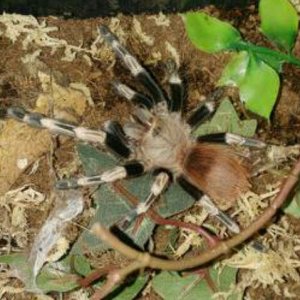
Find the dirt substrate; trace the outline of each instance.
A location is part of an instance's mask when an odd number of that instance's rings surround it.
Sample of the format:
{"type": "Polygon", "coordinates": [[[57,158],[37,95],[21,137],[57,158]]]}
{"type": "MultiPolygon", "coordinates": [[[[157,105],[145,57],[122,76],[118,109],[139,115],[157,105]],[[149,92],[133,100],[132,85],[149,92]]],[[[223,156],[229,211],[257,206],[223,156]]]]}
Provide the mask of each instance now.
{"type": "MultiPolygon", "coordinates": [[[[180,73],[185,83],[187,94],[186,112],[190,111],[202,100],[213,91],[224,67],[230,58],[230,54],[209,55],[196,49],[187,38],[181,16],[175,15],[152,15],[126,16],[120,15],[114,18],[74,20],[67,20],[51,17],[39,18],[40,24],[45,21],[48,27],[58,27],[48,35],[57,40],[65,40],[67,44],[82,48],[66,52],[65,46],[59,46],[54,50],[49,40],[41,38],[42,34],[31,37],[28,45],[24,46],[25,31],[15,38],[15,42],[5,35],[0,35],[0,107],[14,105],[37,111],[89,127],[98,129],[107,120],[115,119],[124,122],[129,116],[131,107],[126,100],[116,95],[112,88],[111,82],[117,79],[141,91],[141,85],[134,81],[126,69],[116,61],[111,51],[101,42],[94,44],[98,36],[97,27],[101,23],[110,26],[126,46],[155,76],[166,89],[168,76],[165,63],[171,57],[180,64],[180,73]],[[28,54],[37,54],[29,58],[28,54]]],[[[0,218],[4,220],[1,230],[0,249],[2,255],[9,250],[29,249],[35,235],[47,217],[53,205],[49,199],[55,180],[59,177],[82,173],[74,148],[75,142],[68,138],[53,138],[47,132],[29,128],[12,120],[0,120],[0,199],[4,199],[7,192],[28,184],[48,198],[40,205],[25,206],[24,214],[25,220],[16,227],[16,232],[12,232],[11,215],[16,205],[13,201],[8,204],[10,209],[1,209],[0,218]],[[20,224],[26,229],[20,234],[20,224]]],[[[244,111],[239,101],[237,92],[233,90],[228,91],[241,119],[245,119],[255,117],[258,121],[257,137],[268,142],[284,145],[293,145],[299,143],[300,135],[300,70],[293,66],[285,66],[281,76],[281,90],[270,123],[244,111]]],[[[212,7],[204,9],[210,14],[229,21],[240,30],[245,37],[255,43],[262,45],[267,45],[258,28],[258,20],[256,8],[252,6],[244,10],[220,11],[212,7]]],[[[287,159],[285,163],[280,165],[280,170],[259,178],[258,182],[252,183],[258,191],[270,183],[278,182],[290,167],[292,161],[287,159]]],[[[260,287],[249,291],[252,299],[283,299],[273,293],[272,287],[260,287]]],[[[299,220],[287,218],[295,235],[300,233],[299,220]]],[[[299,287],[299,283],[289,282],[280,285],[280,290],[288,287],[295,292],[299,287]]],[[[155,240],[159,243],[165,243],[165,230],[158,230],[155,240]]],[[[24,293],[2,299],[31,299],[29,294],[24,293]]],[[[300,41],[298,37],[294,54],[300,58],[300,41]]],[[[150,294],[144,299],[159,299],[158,295],[150,294]]],[[[0,30],[5,31],[5,26],[0,19],[0,30]]],[[[87,193],[86,206],[90,207],[90,200],[87,193]]],[[[81,222],[87,224],[88,212],[81,222]]],[[[28,28],[34,28],[31,22],[28,28]]],[[[78,233],[74,230],[73,237],[78,233]]]]}

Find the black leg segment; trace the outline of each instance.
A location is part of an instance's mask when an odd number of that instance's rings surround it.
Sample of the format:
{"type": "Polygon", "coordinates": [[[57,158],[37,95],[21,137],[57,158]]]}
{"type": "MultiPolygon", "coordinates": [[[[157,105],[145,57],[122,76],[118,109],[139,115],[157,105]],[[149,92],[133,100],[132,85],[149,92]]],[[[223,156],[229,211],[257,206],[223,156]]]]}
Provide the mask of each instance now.
{"type": "Polygon", "coordinates": [[[183,105],[184,99],[184,90],[182,82],[178,75],[173,75],[170,79],[169,84],[170,82],[171,96],[171,105],[170,110],[176,112],[182,111],[181,110],[183,105]]]}
{"type": "Polygon", "coordinates": [[[184,190],[196,200],[199,200],[204,194],[196,187],[189,182],[182,176],[181,176],[177,178],[177,181],[180,186],[184,190]]]}
{"type": "Polygon", "coordinates": [[[133,76],[139,80],[145,87],[149,92],[155,103],[158,103],[163,101],[168,102],[167,98],[164,94],[162,90],[152,77],[146,70],[145,68],[141,66],[137,59],[132,55],[129,52],[123,45],[121,45],[117,37],[110,31],[108,27],[101,25],[99,29],[101,35],[104,39],[111,47],[117,56],[122,60],[133,76]]]}
{"type": "Polygon", "coordinates": [[[106,146],[111,149],[114,153],[122,157],[127,158],[129,157],[131,152],[129,148],[127,146],[117,135],[107,132],[106,131],[106,135],[105,142],[106,146]]]}
{"type": "Polygon", "coordinates": [[[128,100],[133,102],[135,105],[140,106],[147,107],[145,108],[150,109],[153,107],[154,103],[154,101],[152,99],[145,95],[136,91],[135,91],[126,85],[121,83],[117,81],[115,81],[114,80],[113,85],[115,89],[118,94],[124,97],[128,100]]]}
{"type": "Polygon", "coordinates": [[[206,102],[198,108],[188,117],[187,122],[192,128],[196,127],[197,126],[205,120],[214,112],[215,108],[215,104],[212,102],[206,102]]]}
{"type": "Polygon", "coordinates": [[[182,110],[184,99],[184,88],[183,83],[178,73],[176,62],[172,59],[169,59],[166,64],[167,70],[169,74],[169,79],[170,91],[171,93],[169,110],[174,112],[178,112],[182,110]]]}
{"type": "Polygon", "coordinates": [[[115,167],[109,170],[105,171],[101,174],[93,176],[89,176],[77,178],[66,179],[60,180],[56,182],[56,188],[61,189],[72,189],[77,188],[83,186],[100,185],[101,184],[115,182],[115,181],[130,177],[134,177],[142,175],[144,172],[144,168],[143,164],[137,161],[130,161],[124,165],[115,167]]]}
{"type": "Polygon", "coordinates": [[[196,108],[192,114],[188,117],[187,122],[192,128],[194,128],[204,121],[211,115],[212,115],[215,110],[216,104],[216,100],[221,99],[224,92],[224,88],[217,88],[216,90],[209,95],[206,99],[203,104],[201,103],[198,108],[196,108]]]}
{"type": "Polygon", "coordinates": [[[124,167],[126,171],[127,177],[135,177],[143,175],[144,171],[144,165],[140,162],[136,161],[132,161],[125,164],[124,167]]]}
{"type": "Polygon", "coordinates": [[[101,130],[95,130],[89,129],[64,122],[56,119],[52,119],[38,113],[33,113],[29,112],[22,108],[18,107],[12,107],[7,109],[5,116],[27,124],[32,127],[48,129],[51,132],[55,134],[61,134],[80,139],[84,141],[93,143],[97,143],[104,147],[106,146],[115,153],[125,158],[129,157],[131,152],[126,143],[126,138],[121,125],[116,122],[111,122],[107,127],[107,131],[101,130]]]}
{"type": "Polygon", "coordinates": [[[244,137],[236,134],[230,133],[213,133],[215,134],[210,134],[197,137],[197,141],[201,142],[220,143],[231,145],[236,145],[252,147],[257,148],[262,148],[266,147],[266,143],[263,142],[258,140],[244,137]]]}

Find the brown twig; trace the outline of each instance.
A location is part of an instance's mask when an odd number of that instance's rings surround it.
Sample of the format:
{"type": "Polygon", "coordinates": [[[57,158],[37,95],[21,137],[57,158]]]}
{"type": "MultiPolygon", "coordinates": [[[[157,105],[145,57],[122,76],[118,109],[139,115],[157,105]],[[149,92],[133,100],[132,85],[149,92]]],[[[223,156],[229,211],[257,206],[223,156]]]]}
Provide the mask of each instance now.
{"type": "Polygon", "coordinates": [[[299,159],[290,174],[281,187],[280,191],[271,204],[260,217],[238,235],[226,241],[221,241],[216,245],[199,255],[192,258],[183,259],[178,261],[172,260],[162,259],[152,256],[148,253],[135,250],[121,241],[107,229],[98,223],[94,224],[91,230],[98,237],[113,248],[134,261],[133,263],[122,269],[113,271],[108,274],[106,284],[95,293],[91,299],[94,300],[102,299],[112,291],[118,283],[119,283],[131,273],[139,269],[142,269],[148,267],[155,269],[178,271],[198,267],[209,262],[245,241],[265,225],[281,206],[297,183],[300,172],[300,159],[299,159]]]}
{"type": "Polygon", "coordinates": [[[115,265],[109,265],[111,266],[107,266],[104,268],[98,269],[90,273],[90,274],[83,278],[81,278],[78,280],[78,284],[82,287],[86,287],[90,286],[93,282],[99,279],[107,274],[112,271],[117,269],[117,266],[115,265]]]}
{"type": "Polygon", "coordinates": [[[148,214],[152,220],[157,224],[162,225],[168,225],[189,229],[196,232],[202,236],[207,242],[210,248],[214,246],[219,242],[218,238],[211,235],[204,229],[200,226],[195,225],[195,224],[183,222],[178,220],[167,219],[163,218],[154,211],[152,209],[148,214]]]}
{"type": "Polygon", "coordinates": [[[197,256],[190,258],[179,260],[180,261],[161,259],[134,249],[128,246],[122,242],[108,230],[98,223],[92,227],[92,232],[102,240],[113,248],[129,258],[139,262],[148,260],[148,267],[156,269],[177,271],[194,268],[209,262],[245,241],[265,225],[281,206],[284,202],[296,184],[300,173],[300,159],[299,159],[290,174],[284,182],[280,190],[280,191],[271,204],[260,217],[238,235],[226,241],[222,241],[212,248],[211,248],[197,256]]]}
{"type": "Polygon", "coordinates": [[[91,298],[91,300],[97,300],[102,299],[110,293],[111,293],[116,286],[118,284],[124,280],[128,275],[137,270],[145,268],[148,265],[149,255],[145,255],[142,260],[138,260],[133,262],[127,266],[121,269],[112,271],[108,274],[106,283],[99,289],[97,290],[91,298]]]}

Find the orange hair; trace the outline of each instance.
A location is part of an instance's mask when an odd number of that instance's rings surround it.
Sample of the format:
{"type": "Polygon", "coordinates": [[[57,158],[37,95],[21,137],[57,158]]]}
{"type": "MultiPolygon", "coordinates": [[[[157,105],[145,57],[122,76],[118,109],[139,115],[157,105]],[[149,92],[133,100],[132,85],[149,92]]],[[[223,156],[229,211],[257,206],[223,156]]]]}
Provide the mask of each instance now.
{"type": "Polygon", "coordinates": [[[241,193],[246,192],[250,187],[248,170],[230,147],[205,143],[199,143],[191,148],[187,154],[188,154],[184,161],[183,173],[189,181],[214,200],[218,204],[221,209],[226,209],[232,206],[235,200],[239,197],[241,193]]]}

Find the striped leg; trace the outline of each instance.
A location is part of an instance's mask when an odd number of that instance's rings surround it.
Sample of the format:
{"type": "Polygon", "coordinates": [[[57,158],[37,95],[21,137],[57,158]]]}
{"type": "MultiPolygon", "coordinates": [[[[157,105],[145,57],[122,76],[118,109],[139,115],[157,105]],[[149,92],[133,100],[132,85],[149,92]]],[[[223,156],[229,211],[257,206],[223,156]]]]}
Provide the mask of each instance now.
{"type": "Polygon", "coordinates": [[[127,142],[127,138],[122,126],[119,122],[110,120],[106,122],[105,122],[103,127],[106,134],[110,134],[114,136],[120,140],[123,144],[126,144],[127,142]]]}
{"type": "Polygon", "coordinates": [[[131,74],[141,82],[150,93],[155,103],[164,102],[168,103],[168,99],[165,96],[162,90],[152,77],[146,70],[146,69],[142,67],[136,58],[130,54],[126,48],[122,45],[120,43],[116,36],[110,31],[108,27],[101,25],[99,28],[99,32],[104,39],[111,47],[117,56],[125,63],[126,67],[130,70],[131,74]]]}
{"type": "Polygon", "coordinates": [[[11,107],[6,110],[6,116],[27,124],[32,127],[43,128],[47,129],[51,132],[57,134],[61,134],[74,137],[84,141],[98,143],[103,146],[107,146],[109,148],[114,152],[119,155],[125,158],[128,158],[130,154],[130,150],[126,145],[117,135],[110,132],[106,132],[102,130],[93,130],[82,127],[78,127],[74,125],[70,124],[54,119],[48,118],[41,114],[37,113],[32,113],[28,112],[22,108],[18,107],[11,107]]]}
{"type": "Polygon", "coordinates": [[[223,93],[224,88],[217,88],[213,93],[208,96],[204,103],[201,103],[198,108],[195,109],[189,117],[188,116],[187,122],[192,128],[196,128],[196,127],[214,113],[216,105],[216,100],[221,98],[223,93]]]}
{"type": "Polygon", "coordinates": [[[154,103],[153,102],[150,98],[144,95],[143,94],[133,90],[129,87],[128,86],[117,81],[116,81],[112,83],[114,84],[113,85],[118,94],[124,97],[128,100],[132,102],[136,105],[139,106],[143,106],[147,108],[147,109],[151,109],[152,108],[154,103]]]}
{"type": "Polygon", "coordinates": [[[254,139],[244,137],[236,134],[230,133],[216,133],[197,137],[197,141],[203,142],[222,143],[224,143],[230,145],[238,145],[251,147],[258,148],[264,148],[268,145],[267,144],[261,141],[254,139]]]}
{"type": "Polygon", "coordinates": [[[200,202],[199,203],[210,215],[214,216],[221,222],[231,231],[234,233],[239,233],[240,231],[239,227],[236,222],[218,208],[211,200],[208,196],[204,194],[200,191],[183,177],[178,177],[177,181],[182,188],[196,200],[200,202]]]}
{"type": "Polygon", "coordinates": [[[144,167],[142,163],[135,161],[126,163],[124,166],[118,166],[110,170],[106,171],[99,175],[70,179],[57,181],[56,188],[61,189],[74,189],[82,186],[99,185],[104,183],[108,183],[112,182],[126,178],[139,176],[144,173],[144,167]]]}
{"type": "Polygon", "coordinates": [[[176,64],[173,60],[169,60],[167,63],[168,70],[170,74],[169,82],[170,86],[171,94],[170,111],[179,112],[182,110],[184,99],[184,89],[182,81],[180,77],[179,76],[176,64]]]}
{"type": "Polygon", "coordinates": [[[156,176],[155,180],[152,185],[150,193],[144,202],[139,203],[136,208],[129,213],[125,218],[118,222],[119,227],[124,230],[128,228],[132,221],[137,217],[147,212],[147,211],[159,196],[160,196],[167,186],[170,180],[170,178],[168,174],[164,172],[161,172],[156,176]]]}

